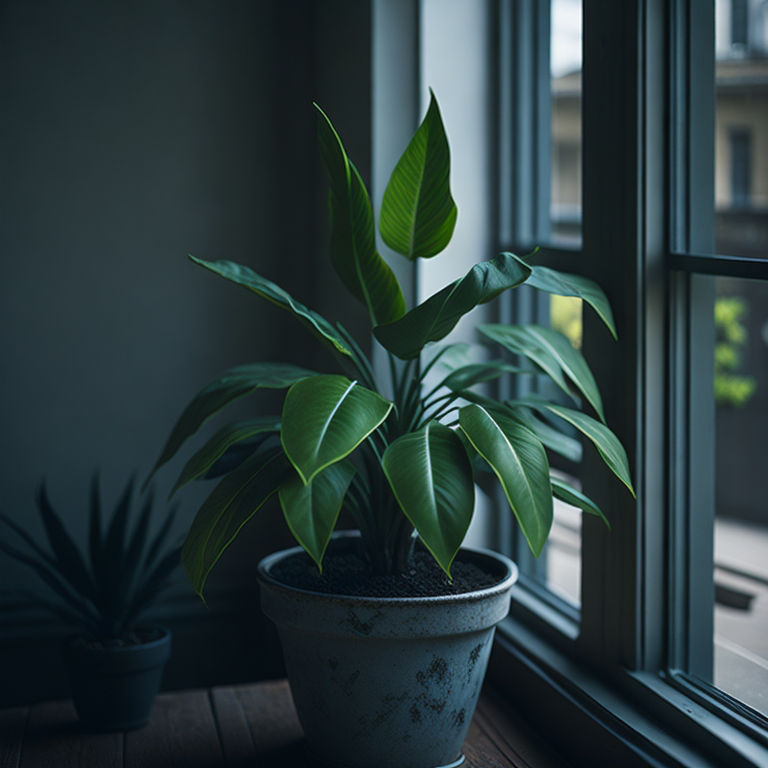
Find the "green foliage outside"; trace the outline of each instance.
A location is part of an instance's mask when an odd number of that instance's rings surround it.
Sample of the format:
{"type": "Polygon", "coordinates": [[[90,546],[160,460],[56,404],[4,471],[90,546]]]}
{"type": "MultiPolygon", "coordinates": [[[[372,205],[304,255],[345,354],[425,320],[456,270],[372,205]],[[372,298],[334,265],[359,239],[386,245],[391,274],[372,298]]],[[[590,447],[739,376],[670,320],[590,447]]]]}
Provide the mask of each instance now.
{"type": "Polygon", "coordinates": [[[753,377],[737,373],[748,338],[748,332],[742,321],[748,310],[747,301],[741,297],[721,296],[715,300],[715,330],[716,328],[714,390],[716,404],[741,408],[748,402],[756,390],[757,382],[753,377]]]}
{"type": "Polygon", "coordinates": [[[582,340],[582,300],[576,297],[552,295],[550,299],[550,322],[553,329],[565,335],[575,349],[580,349],[582,340]]]}

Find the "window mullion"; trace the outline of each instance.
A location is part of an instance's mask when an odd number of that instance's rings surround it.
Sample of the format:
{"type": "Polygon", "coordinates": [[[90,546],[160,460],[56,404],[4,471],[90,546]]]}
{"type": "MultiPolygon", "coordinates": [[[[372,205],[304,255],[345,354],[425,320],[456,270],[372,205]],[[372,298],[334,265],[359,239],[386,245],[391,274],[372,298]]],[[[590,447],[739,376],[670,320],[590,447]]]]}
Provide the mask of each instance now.
{"type": "MultiPolygon", "coordinates": [[[[642,381],[637,364],[643,349],[642,293],[643,133],[641,129],[642,63],[641,36],[644,2],[635,0],[618,3],[584,0],[582,121],[583,149],[583,250],[585,271],[603,287],[614,309],[619,338],[616,344],[591,312],[584,315],[584,352],[603,394],[606,419],[626,447],[639,497],[638,508],[643,502],[641,427],[642,381]]],[[[641,644],[638,635],[640,540],[635,501],[611,477],[593,451],[585,452],[582,478],[585,490],[611,517],[611,531],[588,515],[583,523],[582,626],[579,644],[585,656],[598,666],[621,664],[635,669],[641,644]]]]}
{"type": "MultiPolygon", "coordinates": [[[[672,325],[670,357],[671,385],[670,468],[670,569],[669,664],[711,682],[713,661],[713,615],[714,595],[713,572],[714,500],[714,412],[713,377],[714,324],[713,320],[714,288],[711,278],[680,272],[675,276],[670,294],[672,325]]],[[[671,155],[672,190],[675,201],[671,229],[675,251],[714,253],[714,0],[680,0],[674,5],[672,42],[674,82],[672,116],[677,129],[671,155]]],[[[691,261],[669,256],[669,268],[695,266],[691,261]]]]}

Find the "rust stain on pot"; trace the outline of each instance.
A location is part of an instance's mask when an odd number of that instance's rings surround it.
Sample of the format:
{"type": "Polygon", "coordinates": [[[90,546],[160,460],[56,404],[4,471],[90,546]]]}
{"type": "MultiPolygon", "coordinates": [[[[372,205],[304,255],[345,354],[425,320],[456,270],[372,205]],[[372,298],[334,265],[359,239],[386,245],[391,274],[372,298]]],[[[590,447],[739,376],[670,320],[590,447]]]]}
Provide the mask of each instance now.
{"type": "Polygon", "coordinates": [[[472,675],[475,667],[479,659],[485,643],[480,643],[471,650],[469,657],[469,662],[467,672],[467,683],[471,682],[472,675]]]}
{"type": "Polygon", "coordinates": [[[360,619],[352,608],[349,608],[346,621],[356,632],[365,635],[369,635],[382,615],[382,611],[378,610],[366,622],[360,619]]]}
{"type": "Polygon", "coordinates": [[[358,721],[360,728],[352,737],[353,740],[364,737],[384,723],[391,715],[403,705],[408,698],[408,693],[407,691],[398,696],[388,693],[381,699],[383,707],[374,718],[370,721],[364,716],[358,721]]]}
{"type": "Polygon", "coordinates": [[[411,718],[412,722],[416,724],[421,722],[422,719],[420,711],[415,702],[410,709],[411,718]]]}
{"type": "Polygon", "coordinates": [[[349,695],[351,695],[354,684],[360,675],[360,671],[356,669],[356,671],[352,673],[342,685],[342,690],[349,695]]]}
{"type": "Polygon", "coordinates": [[[439,683],[443,683],[448,672],[448,666],[445,659],[436,657],[425,672],[419,671],[416,675],[416,679],[421,685],[426,687],[432,679],[436,679],[439,683]]]}
{"type": "Polygon", "coordinates": [[[452,714],[452,726],[457,729],[461,728],[464,725],[466,717],[466,712],[465,707],[458,711],[458,712],[454,710],[452,714]]]}

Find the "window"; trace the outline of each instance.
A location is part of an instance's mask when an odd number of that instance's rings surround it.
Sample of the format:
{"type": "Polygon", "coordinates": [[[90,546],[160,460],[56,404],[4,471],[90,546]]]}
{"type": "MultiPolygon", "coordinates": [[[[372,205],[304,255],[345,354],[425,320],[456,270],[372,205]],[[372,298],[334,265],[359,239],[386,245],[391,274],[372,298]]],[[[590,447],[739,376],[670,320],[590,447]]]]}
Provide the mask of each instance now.
{"type": "MultiPolygon", "coordinates": [[[[706,0],[630,0],[620,3],[583,0],[583,64],[580,74],[580,149],[574,150],[556,131],[554,92],[546,49],[552,38],[557,3],[500,0],[500,139],[499,248],[523,253],[540,243],[539,262],[596,279],[611,299],[621,337],[615,345],[588,311],[583,314],[581,345],[601,387],[608,422],[628,449],[638,496],[636,502],[617,485],[587,447],[573,471],[611,519],[611,532],[591,517],[581,522],[578,543],[581,565],[580,601],[559,600],[550,582],[525,561],[512,615],[499,632],[504,651],[493,673],[510,681],[509,692],[580,760],[620,765],[677,764],[768,765],[768,721],[764,704],[768,626],[746,625],[744,603],[761,615],[768,584],[759,536],[728,514],[722,496],[730,472],[742,502],[764,484],[763,473],[743,469],[750,454],[766,456],[763,447],[748,449],[728,467],[749,418],[727,432],[715,397],[757,398],[768,356],[761,334],[768,319],[754,310],[768,305],[768,241],[762,240],[768,206],[759,207],[762,134],[767,124],[762,60],[714,57],[724,17],[732,34],[754,37],[755,29],[742,30],[737,2],[706,0]],[[563,237],[565,201],[577,199],[559,172],[580,167],[578,237],[563,237]]],[[[540,305],[525,295],[507,310],[509,317],[550,318],[564,309],[540,305]]],[[[759,415],[751,418],[761,438],[768,425],[759,415]]]]}
{"type": "Polygon", "coordinates": [[[731,8],[730,18],[731,30],[731,43],[733,47],[746,48],[748,41],[748,4],[747,0],[730,0],[731,8]]]}
{"type": "Polygon", "coordinates": [[[751,148],[751,136],[748,129],[734,128],[730,132],[731,194],[732,208],[748,208],[750,204],[751,148]]]}

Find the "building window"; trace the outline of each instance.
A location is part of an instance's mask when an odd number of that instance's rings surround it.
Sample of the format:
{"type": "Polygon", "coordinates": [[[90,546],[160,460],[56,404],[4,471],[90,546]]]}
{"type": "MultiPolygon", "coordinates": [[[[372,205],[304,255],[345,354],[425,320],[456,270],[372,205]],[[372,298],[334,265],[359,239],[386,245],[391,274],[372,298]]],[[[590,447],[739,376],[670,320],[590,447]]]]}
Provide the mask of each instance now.
{"type": "Polygon", "coordinates": [[[731,44],[734,48],[741,49],[746,49],[748,44],[749,16],[748,0],[731,0],[731,6],[730,22],[731,32],[731,44]]]}
{"type": "Polygon", "coordinates": [[[750,130],[742,128],[735,128],[730,130],[729,141],[730,145],[731,181],[731,193],[732,207],[739,209],[750,208],[750,198],[752,161],[752,143],[750,130]]]}

